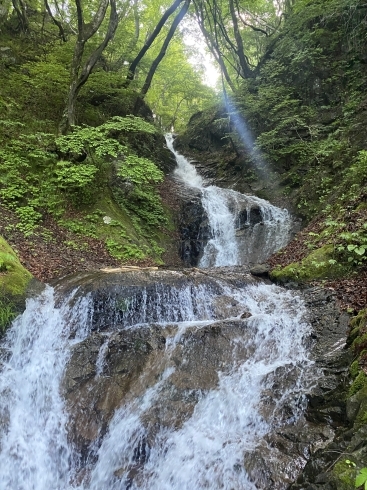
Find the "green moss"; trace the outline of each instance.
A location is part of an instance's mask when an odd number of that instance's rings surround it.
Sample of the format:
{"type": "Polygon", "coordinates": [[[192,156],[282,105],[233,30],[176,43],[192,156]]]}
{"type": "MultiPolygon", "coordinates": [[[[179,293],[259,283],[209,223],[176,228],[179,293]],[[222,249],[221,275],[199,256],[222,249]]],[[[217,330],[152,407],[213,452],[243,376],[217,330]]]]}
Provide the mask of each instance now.
{"type": "Polygon", "coordinates": [[[143,221],[135,219],[134,214],[125,208],[122,203],[117,203],[114,198],[110,190],[106,190],[105,194],[101,195],[94,205],[85,206],[83,210],[83,218],[70,220],[60,220],[60,223],[68,229],[82,236],[91,236],[103,240],[111,256],[123,262],[134,260],[142,260],[148,257],[152,259],[158,264],[162,264],[161,255],[165,250],[158,245],[169,246],[169,235],[159,228],[152,230],[150,226],[145,226],[143,221]]]}
{"type": "Polygon", "coordinates": [[[357,327],[351,328],[353,329],[349,332],[347,341],[348,345],[354,344],[353,343],[358,337],[360,333],[360,329],[358,325],[357,327]]]}
{"type": "Polygon", "coordinates": [[[366,321],[367,309],[363,309],[365,310],[360,310],[358,314],[352,318],[350,323],[351,327],[353,330],[357,328],[359,329],[362,327],[366,326],[366,321]]]}
{"type": "Polygon", "coordinates": [[[313,251],[300,262],[293,263],[281,269],[274,269],[270,275],[272,279],[280,282],[295,281],[307,281],[319,279],[323,279],[341,276],[346,272],[343,266],[335,262],[333,258],[334,253],[334,249],[333,245],[324,245],[324,246],[313,251]]]}
{"type": "Polygon", "coordinates": [[[338,483],[338,490],[348,490],[354,487],[354,483],[356,474],[356,470],[354,466],[350,464],[345,461],[338,461],[335,465],[332,471],[333,475],[335,479],[338,483]]]}
{"type": "Polygon", "coordinates": [[[364,348],[367,346],[367,333],[364,333],[364,334],[357,336],[355,340],[353,341],[353,345],[352,343],[354,349],[359,352],[364,348]]]}
{"type": "Polygon", "coordinates": [[[5,240],[5,239],[0,236],[0,290],[5,298],[6,297],[20,296],[24,294],[27,286],[32,276],[21,264],[15,253],[5,240]]]}
{"type": "Polygon", "coordinates": [[[337,462],[333,468],[332,473],[335,481],[337,485],[338,490],[349,490],[355,488],[354,484],[357,471],[355,467],[352,464],[348,463],[344,460],[337,462]]]}
{"type": "Polygon", "coordinates": [[[19,304],[24,296],[26,291],[27,286],[32,277],[32,276],[21,264],[15,253],[5,240],[4,238],[0,236],[0,323],[0,333],[3,333],[10,323],[19,312],[19,304]]]}
{"type": "Polygon", "coordinates": [[[349,396],[352,396],[367,386],[367,378],[364,372],[360,371],[358,375],[357,375],[349,389],[349,396]]]}
{"type": "Polygon", "coordinates": [[[351,365],[349,369],[350,374],[353,379],[356,378],[359,372],[359,364],[358,360],[355,360],[351,365]]]}

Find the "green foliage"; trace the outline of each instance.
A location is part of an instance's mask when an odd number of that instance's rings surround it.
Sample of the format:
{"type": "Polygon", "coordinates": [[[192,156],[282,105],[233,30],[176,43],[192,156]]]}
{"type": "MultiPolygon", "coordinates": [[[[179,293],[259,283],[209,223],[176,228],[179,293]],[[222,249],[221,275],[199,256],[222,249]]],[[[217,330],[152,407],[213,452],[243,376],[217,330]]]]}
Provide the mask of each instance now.
{"type": "Polygon", "coordinates": [[[127,155],[118,165],[118,175],[128,181],[138,185],[161,182],[164,176],[162,171],[158,169],[156,165],[151,160],[133,155],[127,155]]]}
{"type": "Polygon", "coordinates": [[[4,332],[11,322],[16,316],[14,304],[9,300],[5,298],[0,298],[0,333],[4,333],[4,332]]]}
{"type": "Polygon", "coordinates": [[[120,260],[140,260],[146,258],[147,255],[145,251],[144,251],[135,244],[128,244],[124,245],[120,244],[112,239],[106,239],[106,246],[110,254],[114,257],[120,260]]]}
{"type": "Polygon", "coordinates": [[[364,490],[367,490],[367,468],[362,468],[356,477],[355,482],[355,488],[359,488],[359,487],[363,486],[364,490]]]}
{"type": "Polygon", "coordinates": [[[355,466],[356,467],[355,463],[350,460],[346,460],[342,461],[338,461],[334,466],[332,472],[335,479],[338,490],[349,490],[354,483],[356,472],[355,466]]]}
{"type": "Polygon", "coordinates": [[[184,129],[190,118],[194,114],[204,109],[215,102],[216,96],[213,89],[203,84],[202,80],[206,70],[198,64],[194,67],[188,60],[188,50],[184,46],[181,39],[177,38],[171,42],[167,54],[160,65],[154,78],[146,99],[155,114],[156,114],[159,125],[166,130],[170,130],[173,126],[176,132],[184,129]]]}
{"type": "Polygon", "coordinates": [[[19,219],[19,223],[17,224],[17,228],[22,231],[25,236],[29,236],[33,234],[33,232],[41,218],[42,218],[42,214],[34,209],[34,207],[25,205],[27,206],[18,207],[14,210],[19,219]]]}
{"type": "MultiPolygon", "coordinates": [[[[154,134],[157,128],[139,118],[131,116],[125,118],[116,117],[97,127],[75,127],[71,134],[55,138],[51,134],[41,133],[30,135],[20,133],[7,141],[0,151],[0,169],[4,176],[0,190],[0,195],[4,203],[14,210],[19,220],[17,226],[27,237],[33,233],[45,213],[50,213],[57,217],[61,216],[70,200],[76,207],[94,203],[105,184],[111,166],[110,157],[117,158],[118,173],[122,179],[135,185],[132,207],[138,209],[140,217],[157,224],[157,213],[163,213],[152,185],[163,180],[163,174],[152,161],[136,156],[126,144],[122,144],[119,140],[127,141],[127,136],[130,132],[154,134]],[[152,218],[150,221],[150,207],[152,207],[152,218]],[[59,160],[60,152],[64,157],[59,160]]],[[[19,130],[19,125],[5,124],[9,130],[19,130]]]]}
{"type": "Polygon", "coordinates": [[[56,143],[61,152],[66,153],[74,153],[77,155],[82,155],[86,152],[91,156],[99,157],[110,156],[116,157],[122,151],[127,149],[123,146],[112,136],[124,132],[143,132],[152,134],[156,132],[156,128],[149,123],[138,117],[131,116],[125,117],[115,116],[105,123],[97,127],[83,126],[85,127],[75,127],[73,132],[65,136],[61,136],[56,139],[56,143]]]}
{"type": "Polygon", "coordinates": [[[62,160],[57,162],[55,170],[56,181],[60,189],[67,190],[74,192],[77,190],[93,183],[96,173],[98,170],[94,165],[90,164],[80,164],[76,165],[71,162],[62,160]]]}
{"type": "MultiPolygon", "coordinates": [[[[295,2],[296,14],[288,16],[284,25],[285,29],[271,42],[267,53],[255,80],[245,81],[236,97],[237,105],[256,137],[256,145],[265,160],[272,162],[282,172],[284,191],[294,199],[300,214],[308,220],[324,209],[327,204],[335,202],[339,195],[348,190],[350,200],[356,198],[366,179],[365,144],[362,135],[366,122],[364,107],[367,74],[363,60],[363,48],[356,35],[365,40],[366,34],[364,27],[366,11],[357,8],[358,1],[335,0],[299,1],[295,2]]],[[[353,250],[347,250],[355,266],[362,255],[361,245],[358,240],[345,244],[356,245],[353,250]]]]}
{"type": "Polygon", "coordinates": [[[349,389],[349,396],[352,396],[362,389],[363,387],[367,385],[367,378],[364,372],[360,371],[356,378],[354,380],[352,384],[349,389]]]}

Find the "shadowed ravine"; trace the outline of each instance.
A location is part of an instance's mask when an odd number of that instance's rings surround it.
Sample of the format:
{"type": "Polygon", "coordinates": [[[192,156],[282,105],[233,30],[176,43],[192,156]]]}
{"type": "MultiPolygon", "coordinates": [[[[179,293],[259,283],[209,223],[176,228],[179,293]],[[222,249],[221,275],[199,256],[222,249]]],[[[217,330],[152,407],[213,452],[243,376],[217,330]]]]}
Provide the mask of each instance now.
{"type": "MultiPolygon", "coordinates": [[[[286,290],[252,276],[245,265],[247,254],[262,258],[286,243],[290,220],[287,213],[259,199],[212,187],[205,188],[199,183],[210,227],[210,236],[200,260],[203,270],[143,270],[85,273],[64,278],[53,288],[47,286],[39,297],[28,300],[26,312],[15,320],[2,345],[2,370],[0,382],[0,489],[24,490],[206,489],[286,489],[305,464],[311,449],[332,438],[331,428],[316,425],[304,416],[308,396],[323,375],[316,363],[308,310],[300,293],[286,290]],[[255,204],[262,214],[261,232],[257,233],[254,226],[242,227],[253,235],[240,234],[240,214],[255,204]],[[230,231],[221,229],[219,215],[223,203],[231,216],[230,231]],[[220,202],[213,212],[210,198],[211,191],[220,202]]],[[[336,346],[327,346],[323,355],[334,352],[336,346]]]]}

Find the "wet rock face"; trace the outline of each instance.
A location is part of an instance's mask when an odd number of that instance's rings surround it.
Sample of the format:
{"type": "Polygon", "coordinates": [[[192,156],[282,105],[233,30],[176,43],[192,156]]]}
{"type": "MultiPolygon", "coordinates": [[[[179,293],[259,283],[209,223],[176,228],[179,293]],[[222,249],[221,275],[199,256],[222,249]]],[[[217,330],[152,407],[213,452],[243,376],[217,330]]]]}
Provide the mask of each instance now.
{"type": "MultiPolygon", "coordinates": [[[[208,242],[212,237],[207,215],[203,207],[201,200],[201,194],[200,190],[190,189],[182,192],[179,219],[179,231],[181,236],[179,253],[185,267],[197,266],[202,258],[205,247],[208,242]]],[[[236,234],[237,237],[245,237],[253,232],[254,225],[263,224],[263,217],[259,206],[255,204],[249,207],[245,201],[242,204],[242,209],[237,213],[233,208],[233,212],[237,214],[236,225],[237,229],[236,234]]]]}
{"type": "MultiPolygon", "coordinates": [[[[137,288],[146,290],[149,296],[167,294],[168,289],[204,286],[214,291],[218,280],[234,286],[243,286],[261,281],[248,275],[245,267],[181,271],[138,271],[122,274],[88,274],[70,279],[69,286],[78,284],[91,294],[97,307],[91,334],[72,348],[63,384],[66,408],[70,416],[68,430],[70,439],[81,455],[79,465],[81,475],[96,459],[98,449],[116,409],[136,402],[161,379],[160,396],[139,414],[146,434],[133,449],[135,454],[128,469],[121,467],[121,474],[128,470],[131,481],[139,477],[140,468],[144,466],[161,428],[180,430],[204,395],[218,387],[220,376],[236,371],[242,363],[254,356],[257,332],[249,312],[230,294],[214,294],[209,314],[218,321],[209,321],[198,327],[192,325],[182,331],[177,323],[157,324],[151,323],[136,327],[123,323],[127,300],[137,288]],[[120,304],[120,310],[114,321],[102,312],[103,304],[106,312],[120,304]],[[157,282],[163,285],[163,289],[156,288],[157,282]]],[[[338,311],[333,294],[318,287],[300,292],[307,305],[308,319],[315,327],[308,341],[313,353],[317,372],[314,386],[296,408],[291,400],[284,404],[284,396],[289,386],[297,384],[300,366],[289,369],[283,366],[268,374],[265,382],[269,389],[263,393],[259,405],[259,412],[264,421],[275,419],[277,423],[266,435],[262,442],[244,454],[241,464],[258,490],[268,488],[283,490],[288,487],[296,490],[317,488],[339,490],[332,486],[311,486],[322,477],[331,456],[324,448],[334,443],[335,433],[345,424],[347,407],[341,394],[344,390],[341,381],[349,363],[349,357],[344,348],[347,318],[338,311]],[[295,410],[302,409],[303,404],[308,407],[303,416],[294,422],[295,410]]],[[[273,347],[269,343],[269,356],[273,347]]],[[[199,308],[199,300],[194,308],[199,308]]],[[[172,295],[170,301],[176,301],[172,295]]]]}
{"type": "Polygon", "coordinates": [[[233,352],[232,340],[239,336],[244,336],[244,321],[241,320],[210,325],[199,329],[188,329],[167,356],[168,343],[177,335],[177,326],[168,326],[163,329],[157,326],[144,327],[106,334],[94,333],[84,341],[78,344],[72,351],[63,384],[67,410],[70,414],[68,430],[73,445],[77,447],[82,457],[81,465],[92,458],[94,451],[90,450],[91,446],[97,447],[116,409],[140,396],[159,379],[165,369],[174,368],[173,372],[163,387],[160,398],[142,415],[142,423],[146,426],[149,436],[153,442],[156,427],[180,428],[191,415],[202,393],[215,388],[218,383],[218,372],[226,373],[238,362],[249,357],[252,352],[251,341],[248,348],[237,349],[236,361],[228,362],[233,352]]]}
{"type": "Polygon", "coordinates": [[[146,365],[156,359],[165,347],[165,339],[155,327],[135,331],[127,330],[116,332],[107,336],[99,333],[94,333],[74,348],[66,371],[63,385],[67,409],[70,414],[68,430],[73,443],[79,448],[80,454],[85,457],[90,454],[88,450],[92,442],[97,441],[99,437],[103,436],[114,412],[126,398],[128,394],[133,397],[134,391],[138,396],[138,390],[135,384],[146,365]]]}
{"type": "MultiPolygon", "coordinates": [[[[309,341],[318,373],[318,380],[308,394],[305,403],[305,414],[293,425],[276,429],[267,434],[264,443],[245,456],[244,465],[252,481],[256,482],[256,488],[303,490],[347,490],[351,487],[341,488],[340,481],[336,481],[331,471],[327,471],[346,449],[348,445],[338,434],[348,425],[346,397],[346,381],[351,355],[345,347],[348,322],[348,315],[340,312],[333,292],[317,287],[300,292],[307,306],[307,318],[314,328],[309,341]]],[[[284,373],[279,369],[273,376],[279,382],[274,382],[273,389],[264,403],[264,413],[277,410],[277,402],[284,392],[284,373]]],[[[287,405],[275,416],[279,421],[292,415],[292,411],[287,412],[287,405]]],[[[354,439],[354,446],[363,439],[360,434],[354,439]]],[[[292,373],[287,373],[288,381],[292,373]]]]}
{"type": "Polygon", "coordinates": [[[348,315],[340,312],[336,304],[335,296],[332,291],[317,287],[302,292],[308,308],[309,320],[313,326],[313,337],[312,341],[316,365],[324,374],[308,396],[308,404],[305,418],[318,430],[325,427],[329,430],[329,437],[324,437],[321,430],[319,443],[313,445],[307,459],[307,463],[294,482],[288,488],[292,490],[347,490],[352,487],[336,477],[334,468],[345,459],[354,459],[352,455],[354,450],[360,451],[362,447],[361,443],[363,438],[356,430],[349,431],[351,421],[348,417],[348,404],[347,400],[348,382],[348,368],[352,359],[352,353],[345,347],[346,336],[349,319],[348,315]],[[339,457],[345,452],[345,458],[339,457]]]}
{"type": "Polygon", "coordinates": [[[263,220],[262,214],[259,206],[254,205],[249,210],[246,208],[241,211],[238,215],[237,229],[241,230],[250,227],[262,222],[263,220]]]}
{"type": "Polygon", "coordinates": [[[201,202],[201,192],[192,189],[190,195],[188,191],[181,194],[181,200],[179,218],[179,230],[181,238],[179,254],[183,262],[186,267],[197,265],[203,253],[204,248],[210,236],[208,221],[207,217],[201,202]]]}
{"type": "MultiPolygon", "coordinates": [[[[213,319],[225,319],[228,315],[228,311],[221,303],[218,298],[224,299],[218,282],[221,278],[226,282],[237,287],[255,283],[260,280],[251,276],[246,267],[239,267],[213,271],[209,269],[204,273],[197,269],[191,269],[180,271],[158,270],[137,270],[123,273],[115,272],[108,273],[100,272],[78,274],[63,280],[60,289],[64,294],[77,287],[82,295],[86,294],[91,295],[93,303],[93,313],[90,320],[92,331],[103,332],[126,328],[136,324],[151,323],[164,321],[169,322],[179,322],[185,319],[196,318],[204,320],[213,319]],[[208,294],[213,296],[212,300],[208,302],[208,294]],[[190,294],[192,290],[196,291],[195,295],[190,294]]],[[[231,303],[233,312],[232,316],[237,316],[240,312],[234,311],[231,303]]]]}

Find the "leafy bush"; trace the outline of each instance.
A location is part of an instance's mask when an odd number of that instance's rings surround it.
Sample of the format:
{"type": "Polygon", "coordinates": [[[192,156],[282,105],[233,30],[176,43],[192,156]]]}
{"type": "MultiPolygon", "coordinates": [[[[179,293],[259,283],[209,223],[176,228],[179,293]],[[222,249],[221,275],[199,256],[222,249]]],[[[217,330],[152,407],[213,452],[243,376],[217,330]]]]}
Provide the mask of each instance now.
{"type": "Polygon", "coordinates": [[[20,133],[24,126],[3,121],[4,125],[8,130],[10,137],[0,150],[0,167],[3,177],[0,187],[0,196],[5,204],[15,210],[15,214],[19,218],[18,229],[28,236],[32,234],[45,213],[50,213],[59,218],[70,202],[75,206],[95,203],[101,190],[105,188],[112,158],[117,159],[118,174],[123,180],[134,184],[134,200],[138,205],[131,204],[130,209],[134,208],[142,219],[157,224],[157,216],[163,213],[159,199],[155,192],[153,185],[163,179],[163,174],[152,161],[135,155],[126,144],[128,132],[144,132],[152,134],[156,131],[154,126],[137,117],[129,116],[124,118],[116,117],[97,127],[75,127],[71,134],[54,138],[53,134],[39,133],[31,135],[20,133]]]}

